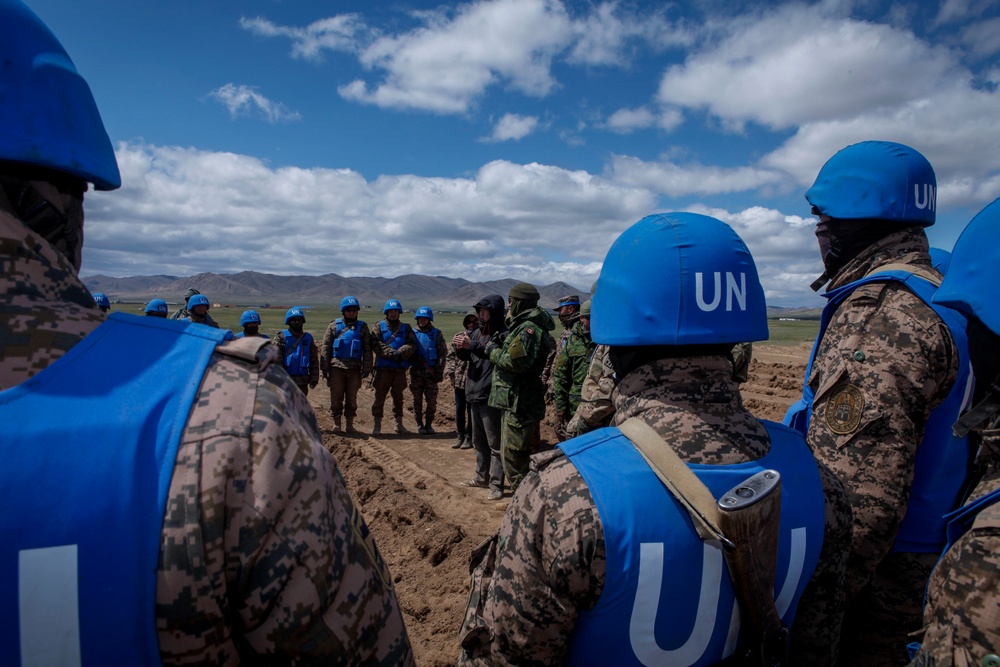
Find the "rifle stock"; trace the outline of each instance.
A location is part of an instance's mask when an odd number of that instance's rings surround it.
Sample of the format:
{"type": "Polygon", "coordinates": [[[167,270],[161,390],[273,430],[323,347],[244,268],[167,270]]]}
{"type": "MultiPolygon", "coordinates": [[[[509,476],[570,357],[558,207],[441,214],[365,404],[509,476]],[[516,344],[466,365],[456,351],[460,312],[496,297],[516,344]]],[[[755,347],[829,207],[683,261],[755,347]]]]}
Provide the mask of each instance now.
{"type": "Polygon", "coordinates": [[[774,586],[779,533],[781,476],[776,470],[765,470],[753,476],[724,494],[717,503],[720,511],[719,527],[724,535],[735,545],[735,549],[725,549],[725,556],[739,606],[746,650],[747,664],[756,664],[771,667],[787,664],[787,631],[783,626],[774,604],[774,586]]]}

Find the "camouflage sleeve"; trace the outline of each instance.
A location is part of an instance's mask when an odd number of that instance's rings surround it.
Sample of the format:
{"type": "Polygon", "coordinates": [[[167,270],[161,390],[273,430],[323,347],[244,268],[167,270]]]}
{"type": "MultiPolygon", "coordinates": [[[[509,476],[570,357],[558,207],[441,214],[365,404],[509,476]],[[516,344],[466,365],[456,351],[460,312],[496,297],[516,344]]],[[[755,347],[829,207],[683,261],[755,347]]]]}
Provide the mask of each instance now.
{"type": "Polygon", "coordinates": [[[416,338],[413,327],[406,325],[406,331],[405,342],[398,350],[398,351],[404,359],[409,359],[415,354],[418,348],[418,344],[416,338]]]}
{"type": "Polygon", "coordinates": [[[437,329],[436,344],[437,358],[435,371],[434,375],[438,382],[444,379],[445,367],[448,355],[448,344],[446,343],[444,333],[437,329]]]}
{"type": "Polygon", "coordinates": [[[445,374],[449,379],[454,387],[456,385],[456,376],[459,364],[456,350],[453,346],[449,346],[446,358],[445,374]]]}
{"type": "Polygon", "coordinates": [[[336,336],[336,326],[335,322],[331,322],[328,326],[324,334],[320,348],[320,358],[321,370],[329,370],[330,366],[330,362],[332,355],[332,346],[336,336]]]}
{"type": "Polygon", "coordinates": [[[529,372],[535,364],[539,354],[544,350],[544,331],[535,324],[522,326],[508,334],[501,349],[493,350],[490,355],[490,361],[496,367],[517,374],[529,372]]]}
{"type": "Polygon", "coordinates": [[[568,352],[569,346],[567,345],[557,352],[557,357],[552,374],[553,401],[556,414],[559,415],[570,411],[570,391],[572,384],[572,365],[569,361],[568,352]]]}
{"type": "Polygon", "coordinates": [[[568,435],[575,436],[609,424],[615,410],[611,398],[614,387],[614,370],[611,365],[607,345],[598,345],[595,351],[581,389],[581,402],[567,428],[568,435]]]}
{"type": "Polygon", "coordinates": [[[279,364],[283,364],[285,355],[285,340],[283,331],[279,330],[275,335],[273,342],[279,364]]]}
{"type": "Polygon", "coordinates": [[[309,368],[310,384],[314,387],[318,384],[320,375],[319,356],[318,349],[315,340],[311,340],[309,353],[310,357],[310,364],[309,368]]]}
{"type": "MultiPolygon", "coordinates": [[[[989,654],[1000,654],[1000,502],[980,511],[969,531],[963,536],[941,557],[929,581],[924,612],[925,631],[920,652],[911,666],[936,667],[988,664],[984,658],[989,654]]],[[[1000,476],[995,469],[973,492],[973,498],[1000,488],[1000,476]]]]}
{"type": "Polygon", "coordinates": [[[948,330],[936,314],[903,286],[894,283],[877,283],[860,287],[839,307],[824,336],[809,380],[816,397],[807,439],[816,456],[843,481],[854,511],[853,545],[847,580],[847,602],[868,583],[875,569],[891,548],[905,511],[913,475],[914,459],[931,409],[944,399],[957,374],[957,352],[948,330]]]}
{"type": "Polygon", "coordinates": [[[825,500],[825,528],[819,562],[799,602],[790,636],[791,640],[790,664],[819,667],[836,665],[840,638],[845,609],[844,586],[852,538],[852,510],[846,493],[840,480],[824,465],[818,464],[825,500]]]}
{"type": "Polygon", "coordinates": [[[347,491],[334,459],[324,448],[310,405],[279,366],[237,358],[230,352],[213,355],[182,437],[164,516],[157,581],[156,627],[164,664],[338,664],[413,665],[412,653],[386,566],[347,491]]]}
{"type": "Polygon", "coordinates": [[[470,599],[460,634],[461,650],[458,665],[522,666],[562,665],[579,612],[593,607],[601,594],[605,573],[605,548],[598,513],[584,482],[575,468],[559,451],[533,457],[531,470],[521,483],[504,516],[498,533],[474,553],[470,599]]]}
{"type": "Polygon", "coordinates": [[[362,327],[361,335],[362,345],[362,363],[361,367],[362,373],[370,374],[373,367],[373,350],[372,335],[366,322],[362,327]]]}

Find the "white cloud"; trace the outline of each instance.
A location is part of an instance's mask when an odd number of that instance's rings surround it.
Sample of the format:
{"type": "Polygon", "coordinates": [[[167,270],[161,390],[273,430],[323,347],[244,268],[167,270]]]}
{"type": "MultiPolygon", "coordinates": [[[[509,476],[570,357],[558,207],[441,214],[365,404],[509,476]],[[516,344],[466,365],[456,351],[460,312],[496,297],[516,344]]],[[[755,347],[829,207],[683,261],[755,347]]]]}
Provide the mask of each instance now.
{"type": "Polygon", "coordinates": [[[503,115],[496,123],[491,134],[486,140],[493,142],[499,142],[511,140],[519,140],[530,134],[538,127],[539,120],[536,116],[524,116],[509,113],[503,115]]]}
{"type": "Polygon", "coordinates": [[[367,32],[361,17],[356,14],[343,14],[313,22],[304,28],[281,26],[261,17],[240,19],[240,27],[260,36],[267,37],[285,37],[292,41],[292,57],[314,61],[321,60],[323,50],[354,52],[357,48],[357,38],[367,32]]]}
{"type": "Polygon", "coordinates": [[[724,39],[708,39],[709,47],[692,53],[683,64],[669,67],[662,78],[657,98],[663,103],[704,110],[739,129],[744,122],[751,121],[776,129],[784,129],[805,123],[827,121],[882,109],[891,110],[901,105],[940,94],[942,84],[952,89],[969,78],[948,50],[930,47],[910,33],[879,24],[828,15],[822,5],[810,6],[791,4],[780,8],[753,22],[739,17],[726,26],[724,39]]]}
{"type": "Polygon", "coordinates": [[[777,170],[752,167],[727,168],[694,164],[678,164],[670,161],[650,162],[629,156],[613,155],[608,177],[616,183],[649,190],[675,197],[693,194],[709,195],[756,190],[763,187],[782,185],[787,179],[787,175],[777,170]]]}
{"type": "Polygon", "coordinates": [[[594,8],[591,13],[573,21],[572,28],[576,38],[567,57],[570,62],[589,65],[627,66],[631,58],[630,50],[646,44],[659,49],[688,45],[693,41],[693,35],[681,26],[673,24],[666,18],[664,9],[646,6],[639,12],[635,12],[617,2],[604,2],[594,8]]]}
{"type": "Polygon", "coordinates": [[[231,117],[235,118],[241,116],[259,116],[272,123],[283,121],[294,121],[301,120],[301,115],[297,112],[288,110],[283,104],[273,101],[258,92],[256,87],[228,83],[208,94],[219,101],[228,108],[231,117]]]}
{"type": "Polygon", "coordinates": [[[668,132],[673,130],[684,121],[683,113],[679,109],[672,107],[663,107],[656,113],[644,106],[637,108],[622,108],[612,113],[602,126],[609,130],[621,134],[628,134],[637,130],[656,127],[668,132]]]}

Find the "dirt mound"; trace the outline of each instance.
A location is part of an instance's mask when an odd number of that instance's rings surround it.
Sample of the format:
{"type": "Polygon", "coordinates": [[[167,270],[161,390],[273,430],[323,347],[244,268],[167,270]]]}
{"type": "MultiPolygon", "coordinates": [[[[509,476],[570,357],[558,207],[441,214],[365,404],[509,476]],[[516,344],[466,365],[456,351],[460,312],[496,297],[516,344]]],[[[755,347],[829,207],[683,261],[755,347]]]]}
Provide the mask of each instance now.
{"type": "MultiPolygon", "coordinates": [[[[372,390],[364,385],[359,396],[359,413],[355,423],[363,433],[355,435],[333,434],[327,389],[322,385],[310,394],[326,444],[337,459],[350,490],[377,540],[381,552],[390,568],[419,666],[453,665],[458,654],[458,633],[468,596],[468,561],[471,550],[497,529],[509,500],[487,501],[487,490],[460,486],[460,481],[471,477],[475,469],[475,451],[451,449],[455,440],[453,391],[448,381],[442,384],[434,427],[439,433],[431,436],[417,435],[407,390],[403,420],[411,434],[370,437],[372,390]]],[[[758,417],[779,421],[789,405],[800,396],[805,364],[810,349],[807,345],[790,347],[755,345],[748,381],[742,388],[745,405],[758,417]]],[[[556,444],[552,418],[543,423],[541,431],[543,446],[556,444]]],[[[390,417],[382,423],[390,432],[394,424],[390,417]]],[[[386,407],[386,414],[391,415],[391,400],[386,407]]]]}

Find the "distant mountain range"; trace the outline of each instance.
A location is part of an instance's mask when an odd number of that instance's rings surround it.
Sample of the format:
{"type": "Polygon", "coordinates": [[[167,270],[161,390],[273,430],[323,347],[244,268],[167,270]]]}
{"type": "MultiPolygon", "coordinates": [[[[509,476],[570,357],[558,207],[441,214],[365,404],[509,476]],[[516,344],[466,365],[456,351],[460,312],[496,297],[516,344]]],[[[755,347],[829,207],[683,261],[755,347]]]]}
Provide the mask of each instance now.
{"type": "MultiPolygon", "coordinates": [[[[513,286],[521,281],[513,279],[479,282],[447,277],[410,274],[394,278],[372,277],[346,277],[335,274],[315,276],[285,276],[247,271],[234,274],[203,273],[188,277],[161,275],[118,278],[96,274],[82,279],[91,292],[103,292],[112,300],[145,302],[153,298],[161,298],[171,303],[179,303],[188,289],[195,288],[214,302],[239,306],[288,305],[337,305],[346,294],[356,296],[363,305],[380,309],[387,299],[396,298],[410,311],[425,304],[436,308],[467,309],[488,294],[499,294],[505,297],[513,286]]],[[[576,294],[585,300],[590,294],[561,281],[543,286],[537,285],[545,306],[554,306],[562,295],[576,294]]]]}
{"type": "MultiPolygon", "coordinates": [[[[337,305],[345,295],[355,295],[364,306],[380,309],[387,299],[396,298],[408,311],[424,305],[439,309],[466,310],[487,294],[499,294],[505,297],[512,286],[522,281],[509,278],[495,281],[473,282],[464,279],[410,274],[394,278],[372,277],[346,277],[335,274],[315,276],[285,276],[249,271],[232,274],[203,273],[188,277],[161,275],[118,278],[96,274],[82,279],[91,292],[103,292],[112,300],[143,302],[153,298],[161,298],[172,304],[181,303],[186,290],[193,288],[206,295],[212,302],[236,306],[337,305]]],[[[589,292],[562,282],[543,286],[536,285],[542,297],[542,306],[554,307],[562,295],[577,294],[584,300],[589,297],[589,292]]],[[[820,309],[768,307],[768,316],[774,318],[814,319],[819,317],[820,309]]]]}

